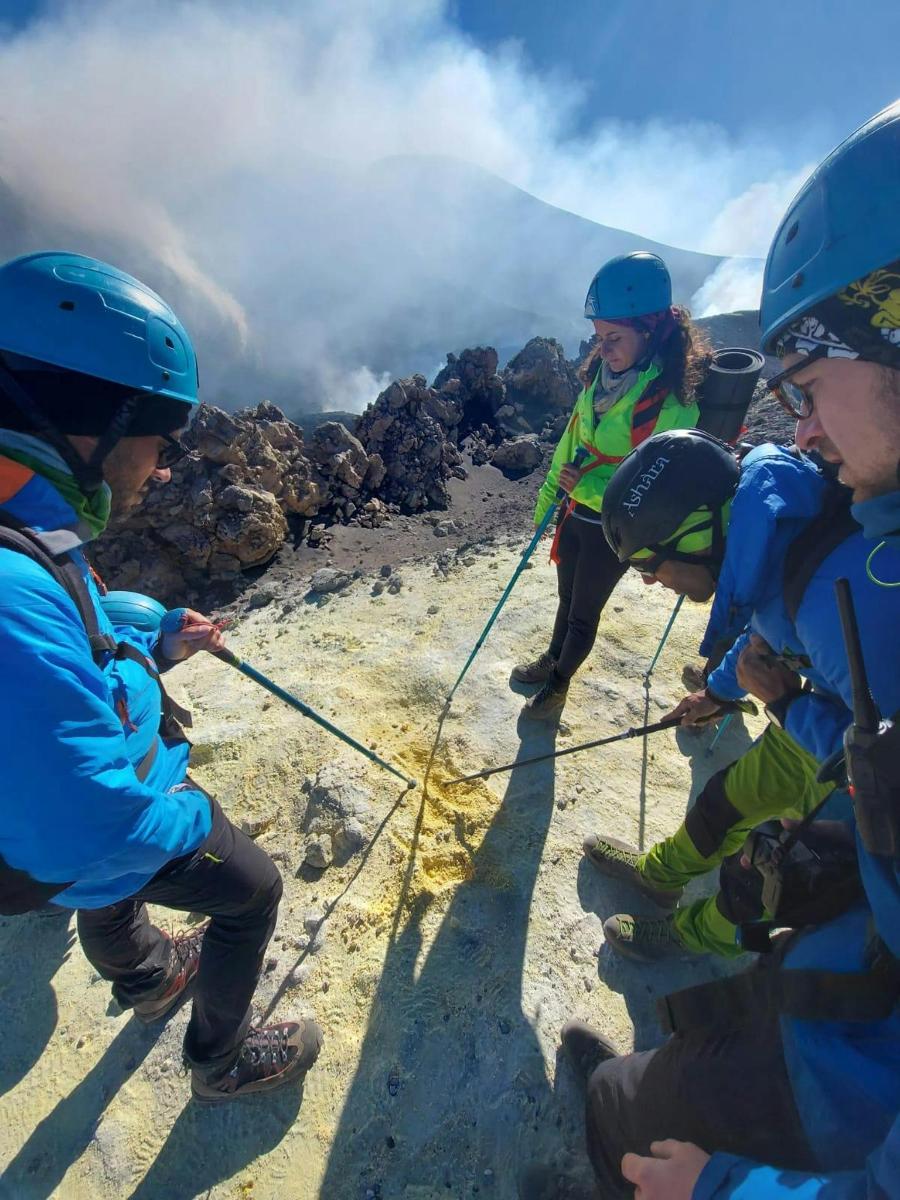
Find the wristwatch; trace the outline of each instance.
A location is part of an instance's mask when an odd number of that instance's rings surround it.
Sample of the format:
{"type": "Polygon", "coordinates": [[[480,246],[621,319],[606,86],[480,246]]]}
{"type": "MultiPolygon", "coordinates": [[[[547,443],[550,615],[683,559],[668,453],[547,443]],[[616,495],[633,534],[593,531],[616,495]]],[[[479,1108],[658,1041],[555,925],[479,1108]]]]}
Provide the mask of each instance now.
{"type": "Polygon", "coordinates": [[[764,711],[770,723],[780,729],[784,731],[788,708],[793,702],[804,693],[804,689],[794,689],[787,692],[778,699],[764,707],[764,711]]]}

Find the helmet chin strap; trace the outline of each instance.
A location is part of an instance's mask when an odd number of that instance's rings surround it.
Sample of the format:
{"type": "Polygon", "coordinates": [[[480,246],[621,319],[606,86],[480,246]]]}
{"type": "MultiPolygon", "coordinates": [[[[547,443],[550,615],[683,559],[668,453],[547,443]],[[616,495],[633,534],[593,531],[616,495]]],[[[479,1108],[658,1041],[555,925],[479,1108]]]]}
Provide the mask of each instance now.
{"type": "Polygon", "coordinates": [[[71,470],[82,491],[89,498],[98,491],[104,482],[102,467],[104,461],[117,442],[123,437],[133,417],[139,396],[128,397],[117,411],[111,423],[100,437],[96,446],[87,461],[80,455],[71,442],[46,416],[9,371],[0,362],[0,388],[7,397],[29,420],[42,437],[54,446],[71,470]]]}

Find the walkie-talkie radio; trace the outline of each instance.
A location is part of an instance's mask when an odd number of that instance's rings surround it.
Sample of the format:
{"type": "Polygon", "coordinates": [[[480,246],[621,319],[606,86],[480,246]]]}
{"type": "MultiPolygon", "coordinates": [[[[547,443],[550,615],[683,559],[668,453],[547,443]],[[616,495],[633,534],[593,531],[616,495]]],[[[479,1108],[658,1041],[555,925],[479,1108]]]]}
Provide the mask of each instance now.
{"type": "Polygon", "coordinates": [[[882,719],[869,687],[853,600],[847,578],[835,580],[835,590],[850,673],[853,707],[853,722],[844,733],[844,757],[859,833],[867,851],[875,856],[900,857],[900,726],[896,713],[893,720],[882,719]]]}

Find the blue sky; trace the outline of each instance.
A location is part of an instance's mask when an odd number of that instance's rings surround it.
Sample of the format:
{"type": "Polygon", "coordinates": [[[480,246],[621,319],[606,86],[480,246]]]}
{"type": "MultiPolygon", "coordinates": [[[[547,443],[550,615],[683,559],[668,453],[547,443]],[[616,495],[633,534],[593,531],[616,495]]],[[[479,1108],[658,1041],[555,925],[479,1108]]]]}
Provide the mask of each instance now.
{"type": "Polygon", "coordinates": [[[598,117],[640,121],[663,116],[674,121],[714,121],[734,135],[763,134],[782,144],[801,131],[810,132],[823,153],[869,116],[900,96],[900,4],[895,0],[567,0],[559,5],[540,0],[451,0],[451,18],[481,46],[494,49],[509,41],[519,42],[526,57],[542,72],[562,73],[578,80],[585,88],[585,101],[578,114],[584,130],[598,117]]]}

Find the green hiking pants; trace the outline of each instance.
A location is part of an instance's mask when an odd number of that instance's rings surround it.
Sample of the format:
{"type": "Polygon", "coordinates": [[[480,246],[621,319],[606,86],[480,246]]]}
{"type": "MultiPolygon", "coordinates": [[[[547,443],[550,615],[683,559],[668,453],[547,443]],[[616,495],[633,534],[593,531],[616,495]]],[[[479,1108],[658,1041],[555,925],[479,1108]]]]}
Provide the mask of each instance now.
{"type": "MultiPolygon", "coordinates": [[[[829,795],[835,785],[816,782],[817,761],[780,728],[771,725],[741,758],[708,781],[677,833],[654,846],[639,859],[639,870],[648,881],[673,890],[719,865],[725,858],[740,851],[750,831],[765,821],[784,817],[800,819],[829,795]]],[[[727,919],[717,896],[680,907],[674,913],[674,926],[685,945],[692,950],[734,957],[742,953],[735,924],[727,919]]]]}

